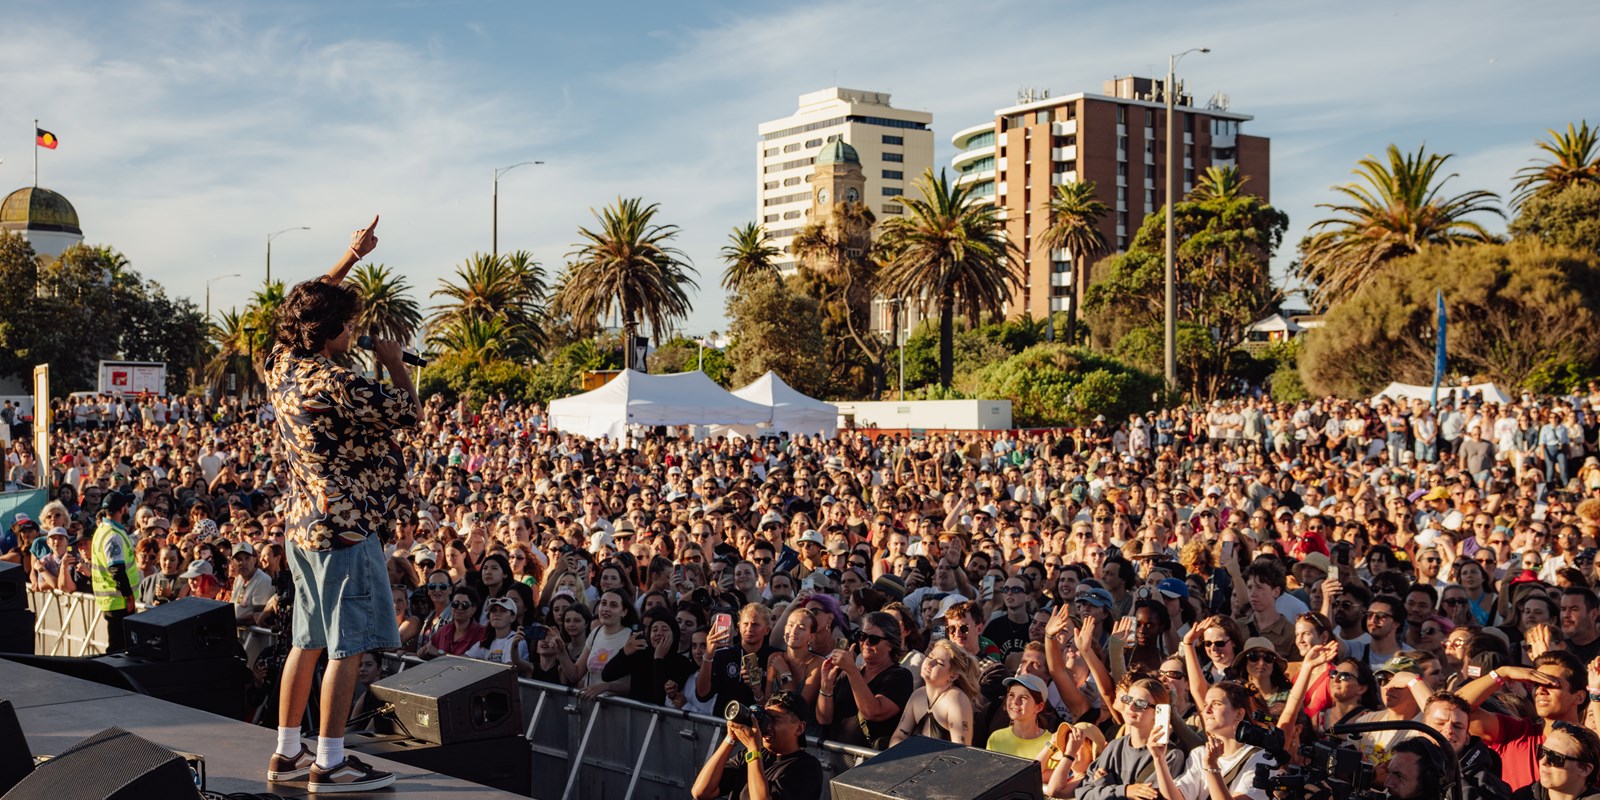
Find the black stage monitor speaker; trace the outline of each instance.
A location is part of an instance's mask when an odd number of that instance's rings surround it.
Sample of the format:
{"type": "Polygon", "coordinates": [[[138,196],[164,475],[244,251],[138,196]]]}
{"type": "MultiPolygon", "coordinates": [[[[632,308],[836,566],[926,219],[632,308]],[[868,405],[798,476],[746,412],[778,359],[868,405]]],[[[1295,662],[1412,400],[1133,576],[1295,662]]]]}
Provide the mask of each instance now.
{"type": "Polygon", "coordinates": [[[20,564],[8,562],[0,562],[0,611],[26,610],[28,606],[27,585],[27,572],[20,564]]]}
{"type": "Polygon", "coordinates": [[[173,752],[114,726],[85,739],[37,769],[3,796],[3,800],[134,800],[200,798],[193,773],[183,758],[173,752]]]}
{"type": "Polygon", "coordinates": [[[177,662],[160,661],[123,654],[97,656],[92,660],[117,670],[137,692],[159,699],[219,715],[234,720],[244,720],[249,712],[246,688],[251,676],[244,660],[235,656],[189,659],[177,662]]]}
{"type": "Polygon", "coordinates": [[[1041,800],[1042,790],[1039,769],[1034,761],[920,736],[913,736],[900,744],[834,777],[830,783],[832,800],[872,800],[913,797],[923,800],[1041,800]]]}
{"type": "Polygon", "coordinates": [[[0,700],[0,795],[9,790],[34,770],[33,757],[11,702],[7,700],[0,700]]]}
{"type": "Polygon", "coordinates": [[[444,656],[410,668],[370,685],[373,697],[395,706],[396,718],[411,737],[437,744],[454,744],[522,733],[518,687],[513,666],[454,656],[444,656]]]}
{"type": "Polygon", "coordinates": [[[35,612],[25,609],[0,610],[0,652],[9,653],[31,654],[35,652],[35,629],[36,617],[35,612]]]}
{"type": "Polygon", "coordinates": [[[232,604],[198,597],[188,597],[128,616],[125,620],[129,653],[156,661],[179,661],[233,654],[238,650],[238,632],[232,604]]]}
{"type": "Polygon", "coordinates": [[[533,797],[531,742],[519,734],[508,735],[455,744],[435,744],[416,739],[368,734],[347,734],[347,749],[526,797],[533,797]]]}

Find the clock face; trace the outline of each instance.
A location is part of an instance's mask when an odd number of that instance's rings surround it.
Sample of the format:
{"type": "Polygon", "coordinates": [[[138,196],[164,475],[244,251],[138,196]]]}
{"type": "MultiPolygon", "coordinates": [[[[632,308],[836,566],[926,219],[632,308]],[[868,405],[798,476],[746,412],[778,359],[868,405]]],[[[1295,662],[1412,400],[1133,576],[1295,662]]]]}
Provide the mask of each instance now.
{"type": "Polygon", "coordinates": [[[818,190],[817,198],[819,203],[827,203],[829,200],[829,194],[828,189],[824,188],[818,190]]]}
{"type": "Polygon", "coordinates": [[[859,201],[859,195],[856,189],[852,188],[847,191],[846,200],[852,203],[859,201]]]}

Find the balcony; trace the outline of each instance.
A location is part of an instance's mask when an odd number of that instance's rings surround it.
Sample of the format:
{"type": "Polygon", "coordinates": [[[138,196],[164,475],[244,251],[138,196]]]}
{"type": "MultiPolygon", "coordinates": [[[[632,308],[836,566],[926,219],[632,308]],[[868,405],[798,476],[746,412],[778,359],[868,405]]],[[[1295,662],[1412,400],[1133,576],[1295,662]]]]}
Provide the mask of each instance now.
{"type": "Polygon", "coordinates": [[[1058,162],[1075,161],[1077,157],[1075,144],[1069,146],[1052,148],[1051,153],[1052,160],[1058,162]]]}
{"type": "Polygon", "coordinates": [[[1077,182],[1076,171],[1069,171],[1060,173],[1053,173],[1051,179],[1052,186],[1059,186],[1077,182]]]}
{"type": "Polygon", "coordinates": [[[1077,124],[1077,119],[1064,121],[1056,121],[1052,123],[1051,132],[1053,136],[1063,136],[1076,135],[1078,129],[1077,124]]]}
{"type": "Polygon", "coordinates": [[[1008,185],[1006,181],[1001,181],[996,184],[996,196],[1005,196],[1008,192],[1008,185]]]}
{"type": "Polygon", "coordinates": [[[1219,135],[1213,135],[1211,141],[1212,148],[1228,148],[1236,146],[1236,134],[1223,134],[1219,135]]]}
{"type": "Polygon", "coordinates": [[[1184,143],[1187,145],[1193,145],[1194,141],[1192,132],[1185,132],[1184,137],[1184,143]]]}
{"type": "Polygon", "coordinates": [[[1072,260],[1070,251],[1064,248],[1060,248],[1050,251],[1050,257],[1052,261],[1059,262],[1069,262],[1072,260]]]}
{"type": "Polygon", "coordinates": [[[1008,163],[1008,157],[1002,156],[997,159],[997,170],[1003,171],[1007,169],[1008,163]]]}
{"type": "Polygon", "coordinates": [[[1052,272],[1050,275],[1049,285],[1053,287],[1071,286],[1072,284],[1070,272],[1052,272]]]}

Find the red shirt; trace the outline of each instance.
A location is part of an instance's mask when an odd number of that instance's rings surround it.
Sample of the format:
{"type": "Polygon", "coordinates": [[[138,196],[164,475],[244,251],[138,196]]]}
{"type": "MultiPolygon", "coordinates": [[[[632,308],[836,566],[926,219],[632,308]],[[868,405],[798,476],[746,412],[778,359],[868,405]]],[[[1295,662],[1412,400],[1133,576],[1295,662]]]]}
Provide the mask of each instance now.
{"type": "Polygon", "coordinates": [[[1499,724],[1497,736],[1483,740],[1502,759],[1502,779],[1515,791],[1537,782],[1539,774],[1537,760],[1538,752],[1544,741],[1544,721],[1540,719],[1531,720],[1505,715],[1495,714],[1499,724]]]}

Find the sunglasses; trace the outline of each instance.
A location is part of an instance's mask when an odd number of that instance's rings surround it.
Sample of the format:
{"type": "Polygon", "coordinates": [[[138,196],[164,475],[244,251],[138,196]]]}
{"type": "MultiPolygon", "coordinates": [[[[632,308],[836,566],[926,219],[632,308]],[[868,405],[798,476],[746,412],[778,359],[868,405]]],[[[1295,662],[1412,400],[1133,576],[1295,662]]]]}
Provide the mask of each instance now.
{"type": "Polygon", "coordinates": [[[1186,674],[1182,671],[1176,671],[1164,670],[1157,673],[1160,677],[1173,680],[1181,680],[1186,679],[1186,674]]]}
{"type": "Polygon", "coordinates": [[[1002,592],[1006,594],[1023,594],[1027,591],[1024,587],[1016,586],[1006,586],[1001,589],[1002,592]]]}
{"type": "Polygon", "coordinates": [[[1373,611],[1369,611],[1366,616],[1367,620],[1380,619],[1388,619],[1392,620],[1396,617],[1389,613],[1373,611]]]}
{"type": "Polygon", "coordinates": [[[1246,660],[1251,663],[1268,663],[1275,662],[1277,657],[1275,654],[1265,652],[1258,651],[1247,654],[1246,660]]]}
{"type": "Polygon", "coordinates": [[[1232,643],[1230,639],[1221,639],[1219,640],[1204,640],[1204,646],[1209,649],[1220,650],[1232,643]]]}
{"type": "Polygon", "coordinates": [[[425,588],[430,591],[446,591],[453,587],[448,583],[430,583],[425,585],[425,588]]]}
{"type": "Polygon", "coordinates": [[[1133,698],[1131,695],[1123,694],[1118,699],[1122,702],[1125,707],[1142,711],[1150,709],[1154,704],[1146,700],[1133,698]]]}
{"type": "Polygon", "coordinates": [[[454,601],[450,604],[453,609],[465,610],[473,608],[473,603],[466,601],[454,601]]]}
{"type": "Polygon", "coordinates": [[[877,634],[870,634],[862,632],[858,632],[855,638],[857,642],[864,643],[876,646],[888,641],[888,638],[877,634]]]}
{"type": "Polygon", "coordinates": [[[963,636],[975,629],[969,625],[948,625],[947,630],[951,635],[963,636]]]}
{"type": "Polygon", "coordinates": [[[1442,601],[1442,605],[1453,606],[1458,606],[1466,604],[1469,601],[1465,598],[1447,598],[1442,601]]]}
{"type": "Polygon", "coordinates": [[[1542,745],[1538,751],[1539,758],[1554,768],[1565,768],[1569,760],[1578,758],[1579,756],[1560,753],[1542,745]]]}
{"type": "Polygon", "coordinates": [[[1359,681],[1359,675],[1355,673],[1339,671],[1333,671],[1328,674],[1331,681],[1343,683],[1346,682],[1355,682],[1359,681]]]}
{"type": "Polygon", "coordinates": [[[770,557],[764,558],[757,558],[752,561],[758,565],[763,565],[772,563],[774,559],[770,557]]]}

